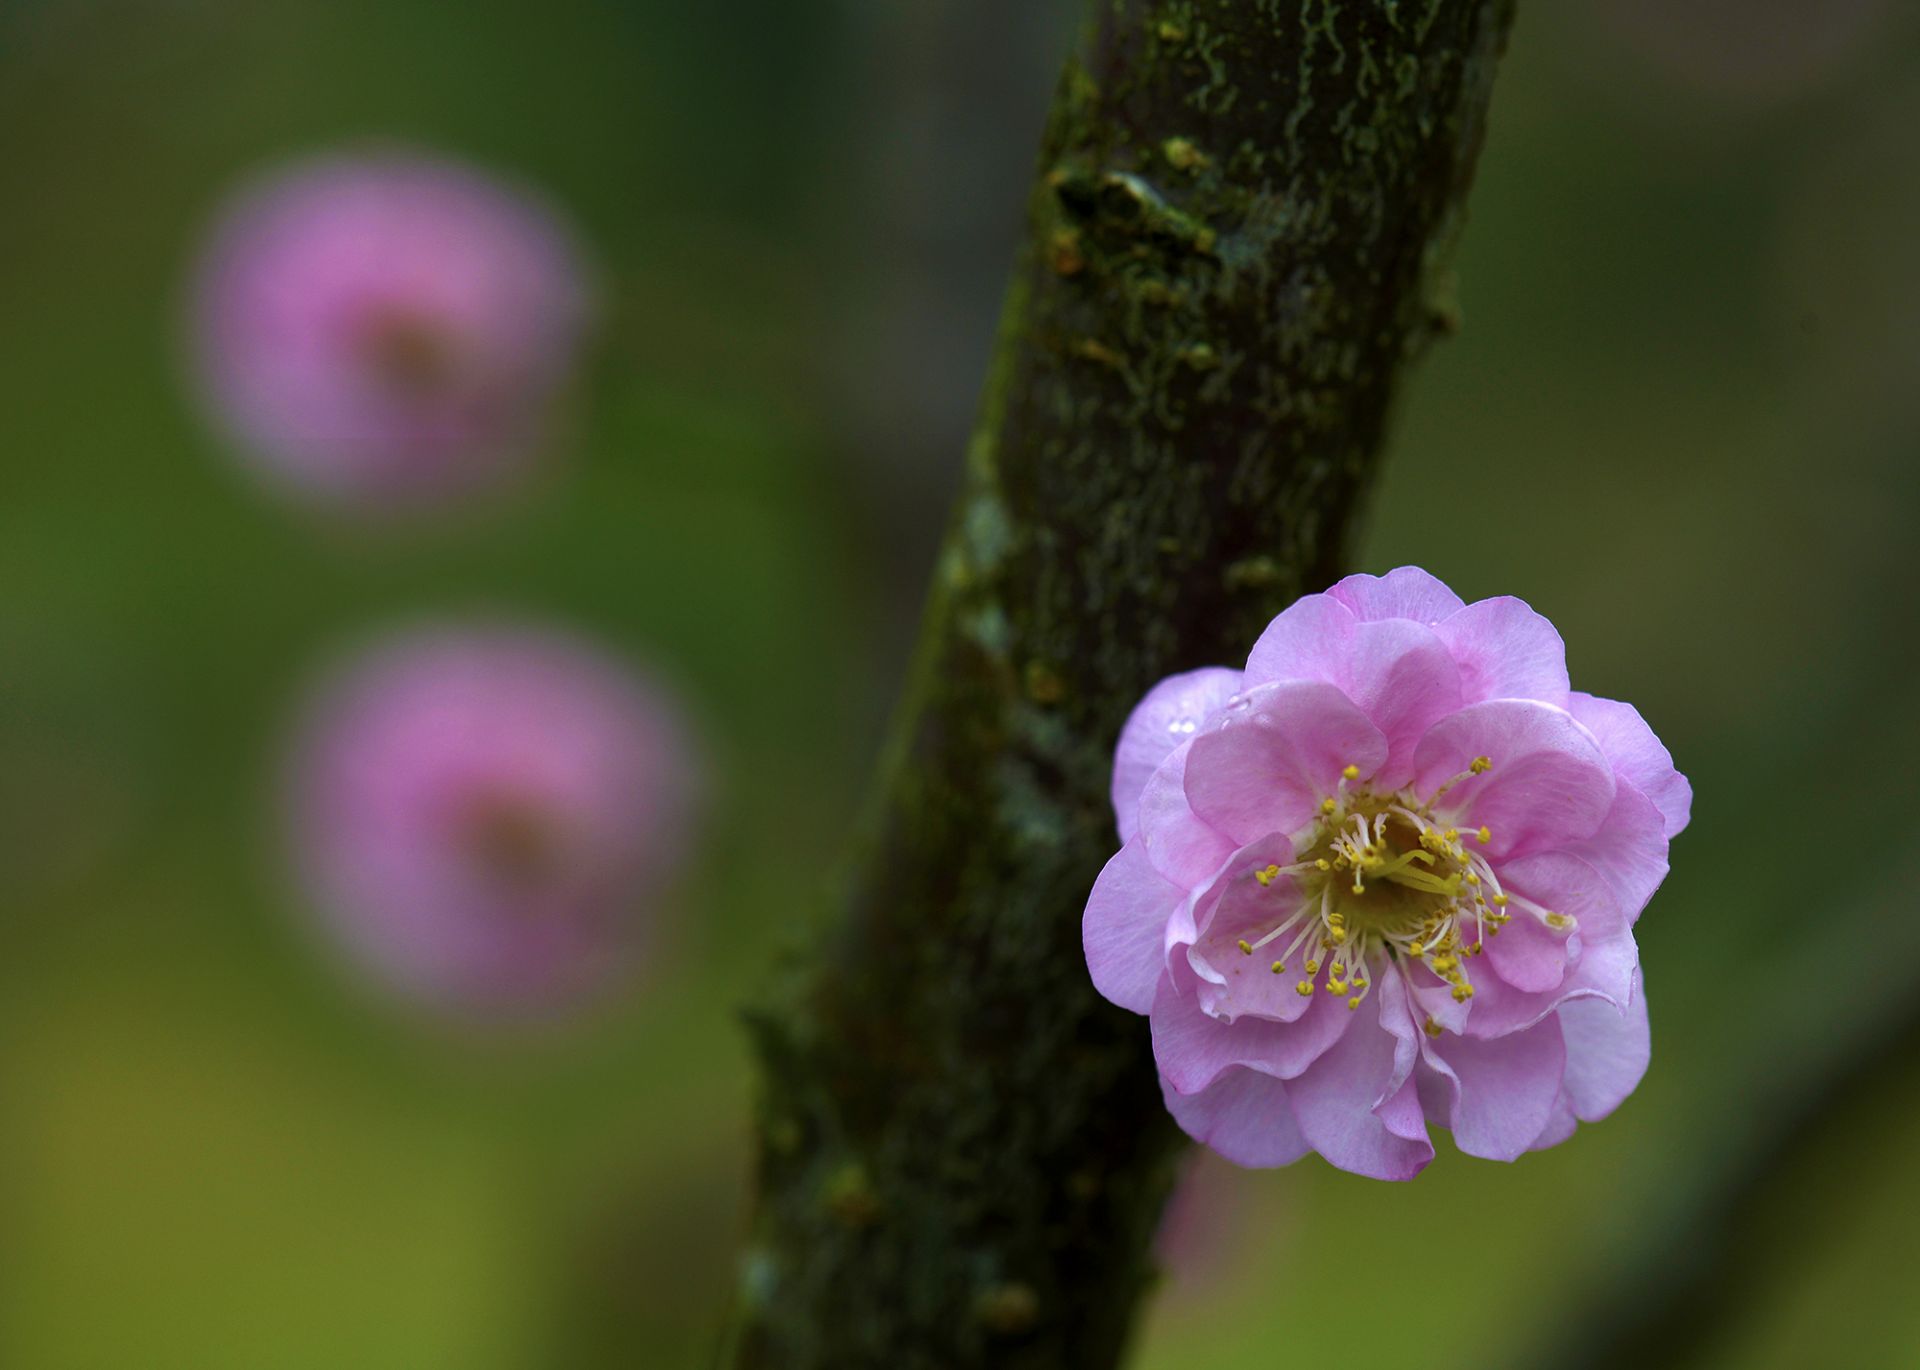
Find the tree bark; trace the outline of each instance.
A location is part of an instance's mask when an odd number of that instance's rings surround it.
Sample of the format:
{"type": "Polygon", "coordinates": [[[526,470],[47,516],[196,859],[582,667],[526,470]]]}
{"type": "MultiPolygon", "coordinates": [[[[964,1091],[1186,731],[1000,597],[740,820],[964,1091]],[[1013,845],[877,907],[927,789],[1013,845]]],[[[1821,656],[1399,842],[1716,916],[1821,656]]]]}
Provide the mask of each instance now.
{"type": "Polygon", "coordinates": [[[1093,0],[1082,47],[1060,83],[963,492],[939,561],[918,658],[837,916],[749,1018],[762,1063],[757,1202],[728,1355],[737,1367],[1112,1367],[1153,1270],[1149,1248],[1180,1140],[1161,1103],[1144,1021],[1105,1004],[1090,987],[1078,919],[1095,874],[1118,846],[1108,795],[1112,745],[1125,715],[1149,685],[1173,671],[1239,660],[1275,611],[1338,574],[1402,368],[1435,335],[1453,328],[1446,261],[1459,225],[1512,0],[1190,0],[1093,0]]]}

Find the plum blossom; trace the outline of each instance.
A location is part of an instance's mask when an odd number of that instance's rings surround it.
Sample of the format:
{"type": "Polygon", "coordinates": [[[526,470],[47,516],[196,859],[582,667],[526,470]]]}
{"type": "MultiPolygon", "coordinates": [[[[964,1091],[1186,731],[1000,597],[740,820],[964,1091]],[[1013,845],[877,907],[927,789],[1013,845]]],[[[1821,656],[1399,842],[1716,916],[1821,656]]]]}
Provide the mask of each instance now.
{"type": "Polygon", "coordinates": [[[465,166],[417,153],[322,159],[287,169],[240,193],[211,238],[195,289],[195,350],[208,398],[242,449],[278,481],[306,495],[357,506],[419,506],[499,483],[522,472],[541,449],[557,392],[570,373],[589,305],[580,267],[564,226],[544,205],[465,166]]]}
{"type": "Polygon", "coordinates": [[[682,861],[702,779],[679,708],[658,686],[583,642],[547,629],[493,625],[420,629],[374,645],[321,686],[298,735],[289,776],[289,836],[305,886],[329,933],[382,981],[429,1006],[483,1016],[537,1013],[573,1005],[631,963],[649,932],[664,887],[682,861]]]}
{"type": "Polygon", "coordinates": [[[1381,577],[1355,575],[1281,613],[1254,644],[1245,669],[1207,668],[1164,679],[1137,706],[1117,742],[1112,793],[1123,845],[1095,882],[1082,922],[1093,982],[1110,1001],[1148,1017],[1166,1104],[1186,1132],[1242,1166],[1278,1166],[1315,1151],[1340,1168],[1379,1178],[1410,1179],[1434,1156],[1428,1124],[1449,1128],[1461,1151],[1502,1161],[1567,1139],[1580,1121],[1603,1119],[1636,1087],[1649,1061],[1648,1017],[1632,926],[1667,872],[1668,843],[1689,821],[1691,788],[1632,706],[1570,690],[1561,637],[1546,619],[1510,596],[1466,604],[1427,572],[1406,566],[1381,577]]]}

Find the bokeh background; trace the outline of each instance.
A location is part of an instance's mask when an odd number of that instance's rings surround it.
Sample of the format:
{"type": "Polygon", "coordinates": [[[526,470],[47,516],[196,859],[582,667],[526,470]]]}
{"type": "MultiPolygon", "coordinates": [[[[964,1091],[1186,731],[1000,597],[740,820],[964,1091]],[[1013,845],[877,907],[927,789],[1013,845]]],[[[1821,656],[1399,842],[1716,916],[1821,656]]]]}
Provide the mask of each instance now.
{"type": "MultiPolygon", "coordinates": [[[[703,4],[3,0],[0,37],[0,1364],[25,1367],[495,1367],[702,1364],[727,1301],[744,1201],[748,1060],[734,1014],[817,899],[875,753],[951,490],[1050,86],[1073,27],[1069,0],[732,0],[703,4]],[[503,1032],[452,1026],[370,992],[314,938],[280,861],[274,770],[299,692],[342,646],[393,622],[476,610],[552,620],[645,664],[691,700],[715,782],[701,854],[656,919],[648,965],[627,991],[565,1023],[503,1032]],[[553,461],[520,495],[441,519],[375,526],[273,497],[237,466],[198,408],[179,346],[189,269],[218,204],[240,178],[299,154],[396,139],[469,159],[539,188],[570,215],[596,266],[602,319],[553,461]]],[[[1656,1043],[1647,1083],[1612,1120],[1508,1168],[1443,1152],[1415,1185],[1381,1186],[1310,1161],[1278,1173],[1204,1167],[1167,1243],[1172,1272],[1141,1333],[1139,1366],[1399,1363],[1448,1370],[1531,1356],[1642,1298],[1698,1205],[1796,1119],[1817,1133],[1743,1200],[1737,1271],[1676,1363],[1731,1367],[1920,1365],[1920,1302],[1911,1298],[1920,1102],[1901,1024],[1920,990],[1916,573],[1920,575],[1920,21],[1896,1],[1523,0],[1460,263],[1465,328],[1412,383],[1359,557],[1364,570],[1417,561],[1470,597],[1517,592],[1561,626],[1578,687],[1636,702],[1695,781],[1695,819],[1641,928],[1656,1043]]]]}

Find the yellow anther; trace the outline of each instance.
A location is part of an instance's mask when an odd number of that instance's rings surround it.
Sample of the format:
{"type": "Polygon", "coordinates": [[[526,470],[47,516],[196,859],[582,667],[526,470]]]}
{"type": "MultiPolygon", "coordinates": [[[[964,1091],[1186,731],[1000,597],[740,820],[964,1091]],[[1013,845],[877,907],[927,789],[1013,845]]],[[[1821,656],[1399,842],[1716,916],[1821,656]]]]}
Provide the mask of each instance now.
{"type": "Polygon", "coordinates": [[[1316,859],[1316,868],[1323,872],[1330,871],[1332,867],[1328,860],[1324,858],[1316,859]]]}
{"type": "Polygon", "coordinates": [[[1492,769],[1493,764],[1490,758],[1486,756],[1479,756],[1472,761],[1469,768],[1470,772],[1475,775],[1482,774],[1492,769]]]}
{"type": "Polygon", "coordinates": [[[1491,838],[1491,832],[1488,826],[1482,825],[1478,830],[1476,835],[1479,841],[1483,844],[1490,842],[1491,838]]]}
{"type": "Polygon", "coordinates": [[[1557,930],[1562,930],[1572,927],[1574,923],[1574,919],[1567,915],[1556,912],[1551,912],[1546,915],[1546,925],[1557,930]]]}
{"type": "Polygon", "coordinates": [[[1316,958],[1308,960],[1305,964],[1305,970],[1310,975],[1317,974],[1320,968],[1321,962],[1316,958]]]}
{"type": "Polygon", "coordinates": [[[1493,897],[1491,902],[1497,907],[1504,907],[1509,901],[1509,897],[1504,893],[1497,893],[1493,897]]]}
{"type": "Polygon", "coordinates": [[[1253,950],[1251,943],[1244,939],[1240,939],[1237,943],[1239,950],[1245,955],[1251,955],[1253,950]]]}
{"type": "Polygon", "coordinates": [[[1426,1034],[1432,1037],[1437,1037],[1442,1034],[1442,1029],[1438,1023],[1429,1015],[1424,1024],[1424,1030],[1426,1034]]]}
{"type": "Polygon", "coordinates": [[[1425,945],[1416,941],[1408,945],[1408,954],[1417,958],[1425,954],[1425,945]]]}
{"type": "Polygon", "coordinates": [[[1343,927],[1336,926],[1330,929],[1330,936],[1332,941],[1337,944],[1343,943],[1347,940],[1348,934],[1347,930],[1343,927]]]}
{"type": "Polygon", "coordinates": [[[1353,764],[1349,764],[1343,769],[1342,774],[1345,779],[1350,781],[1358,779],[1360,772],[1358,766],[1353,764]]]}
{"type": "Polygon", "coordinates": [[[1296,988],[1297,993],[1303,997],[1310,996],[1313,992],[1313,985],[1311,981],[1303,979],[1297,983],[1296,988]]]}
{"type": "Polygon", "coordinates": [[[1348,998],[1347,1005],[1350,1011],[1357,1010],[1361,1002],[1361,998],[1358,994],[1348,998]]]}
{"type": "Polygon", "coordinates": [[[1448,843],[1452,843],[1458,839],[1459,835],[1457,828],[1448,827],[1443,834],[1443,840],[1448,843]]]}
{"type": "Polygon", "coordinates": [[[1320,806],[1321,810],[1324,814],[1331,815],[1336,812],[1337,806],[1336,802],[1331,796],[1322,801],[1320,806]]]}
{"type": "Polygon", "coordinates": [[[1285,971],[1285,964],[1281,961],[1276,961],[1272,963],[1271,972],[1276,975],[1285,971]]]}
{"type": "Polygon", "coordinates": [[[1477,886],[1481,883],[1480,878],[1476,872],[1469,870],[1464,873],[1464,879],[1470,885],[1477,886]]]}

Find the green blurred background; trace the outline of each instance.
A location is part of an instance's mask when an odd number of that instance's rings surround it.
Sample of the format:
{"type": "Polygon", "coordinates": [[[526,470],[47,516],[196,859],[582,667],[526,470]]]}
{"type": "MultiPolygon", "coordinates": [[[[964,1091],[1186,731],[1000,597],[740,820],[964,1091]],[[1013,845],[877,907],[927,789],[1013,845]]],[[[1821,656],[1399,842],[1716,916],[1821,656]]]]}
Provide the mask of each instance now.
{"type": "MultiPolygon", "coordinates": [[[[733,1014],[817,897],[874,755],[961,452],[1049,88],[1073,24],[1068,0],[1013,0],[243,4],[236,0],[0,0],[0,1222],[0,1365],[28,1367],[496,1367],[702,1364],[727,1300],[744,1201],[747,1054],[733,1014]],[[462,1035],[362,994],[306,933],[275,856],[272,773],[291,708],[314,668],[369,627],[474,607],[554,617],[654,666],[692,698],[719,783],[704,855],[661,920],[661,946],[634,993],[562,1030],[462,1035]],[[287,156],[374,139],[408,140],[528,179],[570,210],[598,265],[605,316],[563,452],[526,498],[426,526],[363,528],[264,496],[209,434],[180,365],[182,282],[212,212],[236,179],[287,156]]],[[[1417,561],[1469,596],[1520,593],[1563,629],[1577,686],[1637,702],[1696,784],[1695,820],[1641,929],[1656,1042],[1651,1075],[1615,1118],[1509,1168],[1443,1153],[1413,1186],[1376,1185],[1311,1161],[1277,1173],[1206,1169],[1137,1357],[1142,1367],[1394,1364],[1463,1369],[1550,1350],[1636,1269],[1657,1268],[1692,1201],[1920,990],[1914,686],[1920,496],[1920,23],[1896,2],[1523,0],[1460,266],[1466,328],[1412,384],[1359,559],[1366,570],[1417,561]]],[[[1731,1309],[1689,1365],[1919,1365],[1914,1073],[1893,1058],[1830,1137],[1763,1188],[1731,1309]]]]}

